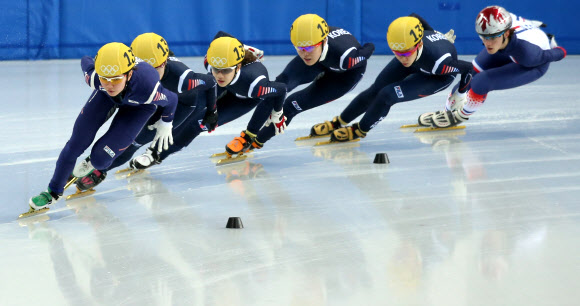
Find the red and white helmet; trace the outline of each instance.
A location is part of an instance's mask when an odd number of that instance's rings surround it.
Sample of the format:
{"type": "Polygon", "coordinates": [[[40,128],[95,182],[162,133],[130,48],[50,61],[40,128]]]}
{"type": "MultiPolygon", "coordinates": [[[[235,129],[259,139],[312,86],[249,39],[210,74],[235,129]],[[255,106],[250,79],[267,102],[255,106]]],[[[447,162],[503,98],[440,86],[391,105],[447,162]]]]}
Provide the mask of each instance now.
{"type": "Polygon", "coordinates": [[[512,18],[510,14],[507,10],[502,7],[498,6],[488,6],[481,11],[478,15],[476,19],[476,31],[479,35],[491,37],[500,35],[507,30],[511,28],[512,22],[512,18]]]}

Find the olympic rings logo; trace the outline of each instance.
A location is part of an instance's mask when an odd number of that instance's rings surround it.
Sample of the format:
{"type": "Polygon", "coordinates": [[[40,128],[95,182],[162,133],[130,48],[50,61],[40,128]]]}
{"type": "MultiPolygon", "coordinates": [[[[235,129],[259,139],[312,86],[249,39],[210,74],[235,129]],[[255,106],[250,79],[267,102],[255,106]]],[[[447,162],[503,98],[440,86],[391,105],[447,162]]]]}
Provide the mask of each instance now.
{"type": "Polygon", "coordinates": [[[390,46],[391,49],[394,50],[405,50],[406,48],[406,43],[391,43],[390,46]]]}
{"type": "Polygon", "coordinates": [[[115,65],[111,66],[112,65],[101,65],[100,69],[103,73],[105,75],[110,76],[114,76],[118,74],[117,72],[119,71],[119,66],[115,65]]]}
{"type": "Polygon", "coordinates": [[[210,60],[210,65],[217,68],[224,67],[227,63],[227,59],[225,58],[216,57],[212,57],[210,60]]]}
{"type": "Polygon", "coordinates": [[[156,61],[156,59],[155,58],[152,58],[148,59],[144,59],[142,60],[148,63],[152,66],[155,67],[156,61]]]}
{"type": "Polygon", "coordinates": [[[297,42],[296,45],[298,47],[305,47],[315,45],[313,44],[316,44],[311,41],[299,41],[301,42],[297,42]]]}

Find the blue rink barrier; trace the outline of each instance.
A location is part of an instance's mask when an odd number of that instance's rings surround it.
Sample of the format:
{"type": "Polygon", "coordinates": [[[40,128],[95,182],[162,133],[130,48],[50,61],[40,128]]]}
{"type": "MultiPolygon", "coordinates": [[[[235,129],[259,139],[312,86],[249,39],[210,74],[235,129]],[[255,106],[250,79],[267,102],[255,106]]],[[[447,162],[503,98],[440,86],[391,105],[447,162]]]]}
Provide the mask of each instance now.
{"type": "MultiPolygon", "coordinates": [[[[355,35],[361,43],[372,42],[377,46],[375,54],[389,54],[385,37],[388,24],[396,18],[414,12],[420,14],[435,28],[443,32],[453,27],[457,36],[456,46],[460,54],[477,54],[481,49],[481,43],[474,30],[475,17],[480,10],[491,3],[487,1],[435,1],[421,0],[411,1],[353,0],[329,1],[295,0],[291,1],[245,0],[234,1],[222,0],[207,1],[191,0],[158,1],[146,0],[111,1],[41,0],[11,1],[5,0],[0,11],[0,60],[69,59],[96,54],[99,47],[109,42],[118,41],[129,45],[135,36],[145,32],[155,32],[165,37],[173,51],[179,56],[203,56],[216,31],[222,30],[231,33],[245,43],[263,49],[268,55],[287,55],[296,53],[289,40],[290,25],[297,16],[307,13],[315,13],[326,19],[329,25],[342,27],[355,35]]],[[[580,35],[573,24],[580,5],[579,1],[551,1],[548,6],[542,1],[532,0],[528,1],[494,1],[494,4],[502,5],[511,11],[526,18],[540,20],[548,25],[545,31],[556,35],[558,43],[566,48],[569,54],[580,54],[580,35]]]]}

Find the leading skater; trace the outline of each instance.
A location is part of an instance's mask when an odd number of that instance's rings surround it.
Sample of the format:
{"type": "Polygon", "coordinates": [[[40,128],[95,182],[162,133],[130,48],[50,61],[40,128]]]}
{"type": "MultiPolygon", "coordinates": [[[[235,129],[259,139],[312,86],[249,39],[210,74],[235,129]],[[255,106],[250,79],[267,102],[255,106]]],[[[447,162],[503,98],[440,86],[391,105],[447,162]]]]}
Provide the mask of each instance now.
{"type": "Polygon", "coordinates": [[[566,50],[558,46],[553,36],[549,36],[537,26],[543,23],[522,18],[510,13],[500,6],[490,6],[483,9],[476,18],[475,28],[485,47],[476,57],[473,61],[473,66],[476,73],[467,90],[454,88],[448,99],[444,110],[436,113],[426,113],[420,116],[419,123],[425,125],[430,125],[428,118],[430,118],[433,126],[442,128],[454,126],[467,120],[476,111],[481,107],[490,91],[513,88],[528,84],[540,78],[547,72],[550,62],[562,60],[566,55],[566,50]]]}
{"type": "Polygon", "coordinates": [[[177,102],[176,94],[164,88],[159,82],[159,74],[151,65],[135,58],[130,48],[123,44],[114,42],[104,45],[98,52],[94,60],[88,56],[81,58],[81,66],[85,76],[86,83],[94,90],[76,120],[71,137],[61,152],[56,163],[56,168],[47,189],[28,201],[32,211],[45,208],[60,198],[71,172],[74,177],[83,178],[96,170],[101,171],[107,168],[134,140],[159,105],[165,108],[161,117],[155,124],[157,132],[153,141],[160,150],[165,149],[173,142],[171,130],[177,102]],[[91,150],[90,156],[75,167],[76,160],[92,143],[98,130],[112,115],[116,108],[116,113],[107,132],[95,142],[91,150]]]}
{"type": "MultiPolygon", "coordinates": [[[[136,57],[148,63],[157,70],[162,86],[178,95],[178,103],[175,111],[172,132],[174,142],[163,154],[169,151],[177,151],[176,146],[180,149],[185,137],[189,134],[182,131],[188,129],[186,122],[200,118],[201,123],[211,132],[217,124],[216,95],[214,78],[204,73],[196,73],[174,56],[165,39],[156,33],[145,33],[136,37],[131,44],[131,49],[136,57]]],[[[135,152],[142,146],[151,142],[155,137],[154,125],[165,110],[161,106],[150,118],[146,124],[147,128],[143,128],[130,146],[121,153],[106,170],[97,170],[75,182],[77,187],[81,192],[95,187],[105,179],[108,171],[124,164],[130,160],[129,168],[134,170],[145,169],[161,162],[161,154],[157,148],[151,146],[141,155],[131,160],[135,152]]]]}

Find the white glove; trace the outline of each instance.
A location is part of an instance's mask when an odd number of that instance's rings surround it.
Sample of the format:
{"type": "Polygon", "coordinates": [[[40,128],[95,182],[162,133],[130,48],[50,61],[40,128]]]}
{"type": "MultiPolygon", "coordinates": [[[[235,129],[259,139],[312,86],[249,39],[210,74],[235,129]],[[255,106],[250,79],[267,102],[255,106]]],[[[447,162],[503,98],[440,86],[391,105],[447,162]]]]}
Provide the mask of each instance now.
{"type": "Polygon", "coordinates": [[[452,43],[454,43],[455,39],[456,39],[456,35],[454,34],[454,30],[452,29],[450,29],[447,33],[443,34],[446,38],[446,39],[452,43]]]}
{"type": "Polygon", "coordinates": [[[278,111],[272,110],[272,112],[268,119],[265,123],[266,128],[267,127],[272,123],[274,124],[275,133],[276,135],[284,133],[284,132],[286,128],[286,118],[283,114],[282,110],[278,111]]]}
{"type": "Polygon", "coordinates": [[[172,128],[172,122],[165,122],[160,118],[155,124],[148,126],[148,130],[158,129],[151,145],[151,147],[155,147],[159,139],[158,147],[157,149],[160,153],[164,150],[168,150],[170,144],[173,145],[172,128]]]}
{"type": "Polygon", "coordinates": [[[446,108],[451,111],[462,109],[466,101],[467,96],[467,92],[462,94],[458,92],[458,90],[454,92],[449,94],[446,105],[446,108]]]}
{"type": "Polygon", "coordinates": [[[258,60],[263,61],[264,53],[263,51],[254,47],[248,45],[244,45],[244,48],[246,52],[249,52],[253,54],[258,60]]]}

